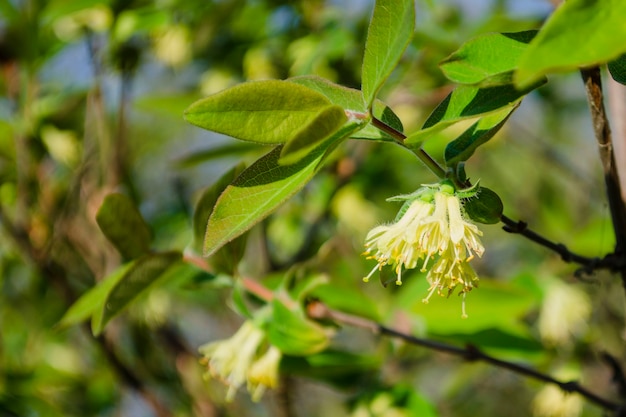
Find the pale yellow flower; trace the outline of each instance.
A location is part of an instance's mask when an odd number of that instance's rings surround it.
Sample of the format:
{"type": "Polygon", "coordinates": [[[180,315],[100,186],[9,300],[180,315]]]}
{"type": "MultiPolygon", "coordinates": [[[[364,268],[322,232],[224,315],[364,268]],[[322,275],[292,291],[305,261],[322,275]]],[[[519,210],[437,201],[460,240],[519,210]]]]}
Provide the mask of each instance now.
{"type": "Polygon", "coordinates": [[[402,267],[409,269],[415,268],[419,259],[424,258],[425,254],[424,249],[416,239],[417,235],[414,229],[431,214],[435,206],[420,199],[415,199],[410,205],[402,217],[394,224],[375,227],[367,235],[365,247],[368,258],[376,259],[378,263],[365,279],[366,283],[376,270],[382,268],[385,264],[394,265],[397,276],[396,285],[402,285],[401,275],[402,267]]]}
{"type": "Polygon", "coordinates": [[[422,301],[427,304],[430,298],[435,291],[441,296],[450,296],[457,286],[461,287],[460,293],[463,297],[462,304],[462,317],[467,318],[465,307],[465,294],[478,285],[479,278],[471,266],[467,261],[460,261],[456,259],[453,254],[453,249],[449,248],[446,253],[442,254],[429,271],[427,275],[427,280],[430,284],[429,293],[422,301]]]}
{"type": "Polygon", "coordinates": [[[226,401],[232,401],[238,389],[245,383],[254,401],[259,401],[266,388],[273,388],[277,385],[278,377],[278,367],[281,357],[281,351],[271,345],[261,357],[262,346],[267,345],[264,332],[251,321],[246,321],[236,333],[229,339],[213,342],[200,347],[200,351],[205,357],[202,362],[208,366],[208,376],[219,379],[228,386],[226,401]]]}
{"type": "Polygon", "coordinates": [[[248,391],[251,393],[253,401],[258,401],[261,397],[267,388],[272,389],[278,387],[279,377],[279,366],[282,356],[282,352],[274,346],[270,346],[266,353],[252,365],[248,373],[248,391]]]}
{"type": "Polygon", "coordinates": [[[538,324],[539,332],[542,340],[547,344],[552,346],[567,347],[573,347],[572,340],[584,334],[588,329],[588,321],[592,310],[590,301],[588,296],[576,286],[564,283],[559,280],[547,280],[546,293],[541,308],[538,324]]]}
{"type": "Polygon", "coordinates": [[[533,415],[537,417],[577,417],[581,414],[583,406],[583,402],[581,397],[574,393],[565,393],[559,388],[553,385],[547,385],[537,394],[533,401],[533,415]]]}
{"type": "MultiPolygon", "coordinates": [[[[482,256],[484,248],[480,240],[482,233],[475,224],[466,219],[460,199],[454,192],[453,188],[446,184],[440,184],[437,190],[420,189],[416,192],[406,211],[395,223],[376,227],[369,232],[366,239],[366,255],[371,259],[376,259],[378,263],[363,280],[367,282],[376,270],[386,265],[392,265],[397,275],[396,284],[402,285],[402,269],[414,269],[421,262],[420,271],[430,270],[426,278],[431,285],[429,295],[424,299],[425,303],[436,290],[439,295],[448,296],[460,285],[463,296],[477,285],[478,277],[469,263],[475,256],[482,256]]],[[[463,300],[463,316],[465,317],[465,305],[463,300]]]]}

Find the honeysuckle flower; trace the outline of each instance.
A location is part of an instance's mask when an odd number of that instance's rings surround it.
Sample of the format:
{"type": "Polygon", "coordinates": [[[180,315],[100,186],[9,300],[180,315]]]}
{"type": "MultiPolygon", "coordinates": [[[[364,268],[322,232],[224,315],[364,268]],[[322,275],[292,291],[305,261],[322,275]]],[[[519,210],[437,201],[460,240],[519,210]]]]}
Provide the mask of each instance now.
{"type": "Polygon", "coordinates": [[[375,259],[379,262],[365,279],[366,283],[376,270],[387,264],[394,265],[397,276],[396,285],[402,285],[401,274],[403,268],[411,269],[416,267],[418,260],[424,257],[424,248],[411,236],[416,236],[416,232],[412,230],[431,214],[434,209],[434,204],[416,198],[411,204],[396,224],[377,226],[368,233],[365,246],[367,255],[374,253],[367,257],[375,259]]]}
{"type": "Polygon", "coordinates": [[[254,401],[259,401],[266,388],[276,387],[278,378],[278,367],[281,357],[281,351],[272,346],[261,356],[262,347],[266,346],[266,337],[263,331],[251,321],[247,320],[231,338],[210,343],[199,348],[204,357],[201,362],[207,365],[209,376],[220,380],[228,386],[226,401],[232,401],[238,389],[246,383],[249,391],[254,401]]]}
{"type": "Polygon", "coordinates": [[[550,385],[546,385],[536,396],[533,401],[533,415],[537,417],[577,417],[582,413],[583,407],[583,401],[581,397],[575,393],[567,393],[556,386],[550,385]]]}
{"type": "MultiPolygon", "coordinates": [[[[461,287],[459,294],[462,294],[463,299],[462,304],[462,317],[467,318],[465,307],[465,301],[466,293],[470,291],[478,285],[478,277],[468,261],[459,261],[455,259],[452,253],[443,253],[429,271],[426,278],[430,285],[428,296],[421,300],[426,304],[435,291],[441,296],[450,296],[457,286],[461,287]]],[[[449,248],[447,252],[453,252],[453,248],[449,248]]]]}
{"type": "Polygon", "coordinates": [[[586,332],[588,328],[589,317],[592,311],[591,303],[588,296],[576,286],[570,285],[556,279],[546,279],[541,281],[545,288],[545,294],[540,313],[538,323],[539,333],[542,339],[547,345],[565,348],[574,347],[572,341],[586,332]]]}
{"type": "Polygon", "coordinates": [[[258,401],[261,397],[267,388],[273,389],[277,387],[279,378],[279,366],[282,356],[282,352],[274,346],[270,346],[266,353],[252,365],[248,373],[248,391],[251,393],[253,401],[258,401]]]}
{"type": "MultiPolygon", "coordinates": [[[[460,285],[463,296],[477,285],[478,277],[468,262],[476,256],[482,256],[484,248],[480,240],[482,233],[477,226],[466,218],[460,199],[452,186],[446,183],[442,183],[436,186],[427,186],[410,195],[397,198],[406,200],[406,211],[400,213],[395,223],[376,227],[367,234],[365,246],[367,258],[376,260],[377,264],[363,280],[367,282],[376,270],[386,265],[394,266],[396,275],[396,285],[402,285],[402,269],[412,269],[420,265],[420,271],[429,271],[427,279],[430,284],[430,294],[424,299],[425,303],[435,291],[440,295],[448,296],[460,285]]],[[[463,300],[463,316],[465,317],[465,305],[463,300]]]]}

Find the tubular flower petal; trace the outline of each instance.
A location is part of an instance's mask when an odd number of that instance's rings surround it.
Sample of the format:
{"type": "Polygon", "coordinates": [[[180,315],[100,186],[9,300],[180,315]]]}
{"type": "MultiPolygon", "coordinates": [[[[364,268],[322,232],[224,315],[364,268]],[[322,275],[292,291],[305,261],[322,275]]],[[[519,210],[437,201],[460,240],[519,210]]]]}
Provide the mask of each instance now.
{"type": "Polygon", "coordinates": [[[380,269],[387,264],[394,266],[398,277],[396,284],[401,285],[401,272],[403,267],[410,269],[415,268],[419,259],[425,256],[424,250],[416,241],[417,232],[415,228],[434,211],[434,205],[416,198],[410,205],[402,217],[394,224],[375,227],[367,234],[365,246],[368,259],[376,259],[379,264],[363,279],[367,282],[376,269],[380,269]]]}
{"type": "MultiPolygon", "coordinates": [[[[425,303],[435,291],[441,296],[449,296],[457,287],[461,288],[460,292],[463,296],[478,284],[478,276],[468,262],[476,256],[481,257],[484,252],[484,248],[480,240],[482,233],[477,226],[466,219],[460,199],[449,186],[442,184],[436,192],[430,194],[418,192],[411,194],[421,196],[410,201],[408,209],[395,223],[376,227],[367,235],[365,246],[368,259],[375,259],[378,263],[363,280],[367,282],[376,270],[386,265],[394,266],[397,276],[396,285],[402,285],[402,270],[416,268],[419,262],[421,271],[429,271],[427,279],[430,284],[429,295],[424,299],[425,303]],[[430,201],[422,196],[430,196],[430,201]]],[[[465,306],[463,301],[463,316],[465,316],[465,306]]]]}
{"type": "Polygon", "coordinates": [[[279,372],[278,373],[280,361],[282,357],[282,353],[278,348],[271,346],[264,355],[253,364],[248,373],[248,391],[251,393],[253,401],[258,401],[261,397],[267,388],[276,388],[278,384],[279,372]]]}
{"type": "Polygon", "coordinates": [[[235,334],[229,339],[213,342],[202,346],[199,350],[205,357],[200,361],[208,366],[208,376],[221,380],[229,388],[225,399],[232,402],[238,389],[246,383],[249,391],[255,401],[260,399],[266,388],[272,388],[276,386],[278,378],[278,367],[281,357],[281,351],[271,346],[259,360],[261,346],[265,344],[265,335],[263,331],[254,325],[252,321],[246,321],[235,334]]]}

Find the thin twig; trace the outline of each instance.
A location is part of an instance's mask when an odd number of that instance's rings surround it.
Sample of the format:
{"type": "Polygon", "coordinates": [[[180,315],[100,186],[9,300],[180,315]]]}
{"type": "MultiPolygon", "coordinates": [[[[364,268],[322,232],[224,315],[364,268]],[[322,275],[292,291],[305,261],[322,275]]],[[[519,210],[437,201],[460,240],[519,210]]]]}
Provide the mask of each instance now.
{"type": "Polygon", "coordinates": [[[560,255],[561,259],[565,262],[570,263],[576,263],[582,266],[578,273],[582,273],[589,274],[596,270],[603,269],[608,269],[613,271],[620,270],[624,268],[623,262],[610,255],[603,258],[593,258],[582,256],[571,251],[563,244],[553,242],[541,235],[528,228],[526,223],[522,221],[515,221],[502,214],[500,220],[504,225],[502,229],[509,233],[519,234],[534,242],[555,252],[560,255]]]}
{"type": "Polygon", "coordinates": [[[372,125],[391,136],[397,143],[413,152],[427,167],[434,174],[439,178],[442,179],[446,177],[446,170],[440,166],[437,161],[433,158],[424,150],[421,147],[417,149],[412,149],[406,146],[404,142],[407,137],[403,133],[398,131],[375,117],[372,117],[372,125]]]}
{"type": "Polygon", "coordinates": [[[307,306],[307,312],[312,319],[321,320],[332,320],[336,322],[366,329],[379,334],[401,339],[408,343],[461,357],[469,361],[481,361],[547,383],[556,385],[564,391],[570,393],[578,393],[589,401],[607,410],[620,413],[624,406],[596,395],[575,381],[561,381],[531,368],[511,362],[499,359],[485,353],[475,346],[469,344],[464,348],[444,343],[416,337],[385,326],[372,320],[332,310],[319,301],[314,301],[307,306]]]}

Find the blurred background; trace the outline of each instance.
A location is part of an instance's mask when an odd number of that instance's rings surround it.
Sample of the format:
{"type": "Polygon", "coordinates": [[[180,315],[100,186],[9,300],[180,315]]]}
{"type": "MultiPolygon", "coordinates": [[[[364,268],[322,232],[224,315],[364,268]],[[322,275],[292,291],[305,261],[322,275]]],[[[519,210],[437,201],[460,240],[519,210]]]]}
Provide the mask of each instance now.
{"type": "MultiPolygon", "coordinates": [[[[124,262],[93,220],[104,196],[116,190],[130,196],[153,230],[155,250],[185,250],[191,242],[193,209],[199,194],[238,162],[251,163],[269,150],[208,132],[185,123],[181,114],[193,101],[244,81],[315,74],[349,87],[359,88],[361,60],[373,1],[187,0],[0,0],[0,416],[573,416],[601,416],[601,409],[506,371],[414,347],[349,328],[339,329],[330,351],[312,358],[285,358],[283,387],[253,404],[244,392],[227,404],[219,381],[205,381],[196,348],[206,342],[230,337],[243,321],[230,307],[231,278],[224,274],[208,274],[189,267],[180,269],[177,276],[143,296],[96,339],[86,327],[54,327],[71,303],[124,262]]],[[[336,309],[370,318],[411,333],[461,345],[473,343],[505,359],[521,361],[565,380],[578,379],[604,397],[615,398],[611,369],[601,358],[602,351],[624,361],[623,292],[617,279],[605,274],[575,278],[576,266],[518,236],[507,234],[497,225],[483,226],[486,253],[476,264],[481,286],[467,296],[469,319],[461,321],[459,297],[421,303],[428,285],[418,271],[408,272],[402,289],[360,280],[374,265],[360,255],[369,228],[393,220],[399,206],[385,199],[437,181],[412,154],[392,144],[354,141],[337,150],[323,171],[307,187],[249,234],[247,251],[239,267],[241,273],[271,286],[294,264],[328,275],[329,282],[314,294],[336,309]]],[[[507,216],[528,222],[531,228],[583,255],[597,258],[612,250],[614,237],[580,75],[563,73],[526,98],[502,131],[467,163],[468,176],[501,195],[507,216]]],[[[458,0],[417,0],[417,32],[405,56],[379,96],[399,115],[407,132],[417,131],[430,112],[452,89],[437,64],[467,40],[481,33],[537,29],[554,8],[550,1],[458,0]]],[[[424,147],[439,159],[446,144],[469,126],[463,123],[431,138],[424,147]]]]}

